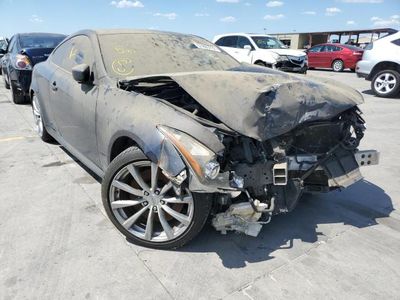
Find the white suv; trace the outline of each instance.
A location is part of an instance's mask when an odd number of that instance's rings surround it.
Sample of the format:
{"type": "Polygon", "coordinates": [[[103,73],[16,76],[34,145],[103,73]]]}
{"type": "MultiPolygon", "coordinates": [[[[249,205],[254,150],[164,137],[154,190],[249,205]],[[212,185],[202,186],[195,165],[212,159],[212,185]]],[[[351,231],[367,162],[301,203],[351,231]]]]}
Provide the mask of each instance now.
{"type": "Polygon", "coordinates": [[[400,91],[400,32],[388,36],[386,36],[371,43],[366,47],[361,61],[358,62],[356,69],[357,75],[371,81],[371,88],[376,95],[380,97],[392,97],[398,95],[400,91]]]}
{"type": "Polygon", "coordinates": [[[212,41],[240,62],[255,64],[268,67],[279,69],[283,71],[288,71],[306,73],[307,69],[307,56],[305,52],[298,50],[288,49],[284,44],[274,37],[261,34],[252,34],[238,33],[234,34],[217,35],[212,41]]]}

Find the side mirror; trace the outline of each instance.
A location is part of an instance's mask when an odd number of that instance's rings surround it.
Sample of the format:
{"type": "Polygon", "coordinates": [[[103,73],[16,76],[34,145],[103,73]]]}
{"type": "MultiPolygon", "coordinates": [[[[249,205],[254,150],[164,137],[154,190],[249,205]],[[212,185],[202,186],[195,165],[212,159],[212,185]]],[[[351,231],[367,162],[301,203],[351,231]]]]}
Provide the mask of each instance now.
{"type": "Polygon", "coordinates": [[[250,51],[252,50],[252,47],[249,45],[245,45],[243,48],[250,51]]]}
{"type": "Polygon", "coordinates": [[[72,75],[75,81],[76,81],[79,83],[88,83],[90,80],[90,67],[86,64],[81,64],[72,68],[72,75]]]}

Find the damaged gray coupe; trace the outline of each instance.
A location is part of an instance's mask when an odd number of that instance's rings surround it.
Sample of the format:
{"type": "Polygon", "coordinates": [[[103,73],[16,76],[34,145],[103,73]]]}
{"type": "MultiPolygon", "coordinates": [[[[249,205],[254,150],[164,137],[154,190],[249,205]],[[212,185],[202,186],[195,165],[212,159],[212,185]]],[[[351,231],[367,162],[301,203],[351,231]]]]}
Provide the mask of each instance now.
{"type": "Polygon", "coordinates": [[[165,32],[130,30],[85,30],[69,36],[53,51],[48,60],[34,67],[31,89],[33,114],[38,134],[46,143],[55,139],[86,166],[102,178],[102,196],[105,209],[113,224],[132,242],[149,247],[165,249],[182,246],[198,234],[208,219],[220,233],[236,231],[256,237],[264,224],[268,223],[273,215],[292,211],[304,192],[326,192],[347,187],[361,179],[359,167],[378,163],[378,153],[373,150],[359,151],[358,147],[364,134],[364,121],[357,106],[364,101],[358,92],[336,83],[309,80],[262,67],[242,65],[215,45],[199,37],[165,32]]]}

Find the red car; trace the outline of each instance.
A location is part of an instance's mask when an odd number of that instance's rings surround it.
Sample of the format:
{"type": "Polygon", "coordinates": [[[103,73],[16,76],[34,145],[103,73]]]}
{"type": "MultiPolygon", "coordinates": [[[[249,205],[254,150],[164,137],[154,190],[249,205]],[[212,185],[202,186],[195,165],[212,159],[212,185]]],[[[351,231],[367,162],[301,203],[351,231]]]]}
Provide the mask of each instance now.
{"type": "Polygon", "coordinates": [[[347,68],[351,69],[354,72],[358,61],[361,60],[364,50],[360,48],[351,45],[339,44],[331,44],[327,43],[314,46],[307,50],[308,60],[308,64],[309,68],[330,68],[336,72],[340,72],[347,68]]]}

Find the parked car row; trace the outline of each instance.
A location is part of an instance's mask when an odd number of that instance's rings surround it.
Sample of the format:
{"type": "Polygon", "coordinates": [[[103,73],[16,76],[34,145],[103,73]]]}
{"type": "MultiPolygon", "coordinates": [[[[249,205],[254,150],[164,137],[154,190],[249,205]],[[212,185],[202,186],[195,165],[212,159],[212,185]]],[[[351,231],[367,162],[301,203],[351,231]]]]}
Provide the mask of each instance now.
{"type": "Polygon", "coordinates": [[[61,34],[41,33],[28,33],[24,34],[16,34],[10,39],[6,49],[1,48],[0,51],[3,55],[1,62],[1,67],[4,83],[6,88],[11,90],[12,99],[14,103],[19,104],[25,103],[30,101],[29,89],[31,82],[32,71],[35,64],[45,61],[53,50],[66,36],[61,34]]]}

